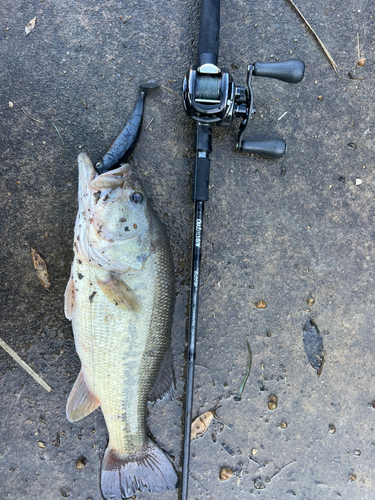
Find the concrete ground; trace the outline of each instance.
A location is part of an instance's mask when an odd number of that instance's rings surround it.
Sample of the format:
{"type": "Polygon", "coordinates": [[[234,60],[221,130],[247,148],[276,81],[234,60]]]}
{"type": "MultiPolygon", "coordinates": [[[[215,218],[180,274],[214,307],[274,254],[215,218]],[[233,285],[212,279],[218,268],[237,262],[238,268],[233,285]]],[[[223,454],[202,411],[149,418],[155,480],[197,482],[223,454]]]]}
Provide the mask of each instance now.
{"type": "MultiPolygon", "coordinates": [[[[287,155],[278,161],[242,155],[234,150],[238,122],[229,129],[214,129],[210,200],[206,206],[194,415],[221,406],[216,413],[225,426],[214,420],[205,436],[193,442],[189,499],[237,499],[372,500],[375,494],[374,325],[374,145],[374,6],[369,0],[327,1],[299,0],[297,4],[342,69],[338,76],[288,0],[257,2],[222,0],[220,64],[229,67],[237,84],[244,84],[248,62],[296,58],[306,61],[306,77],[299,86],[271,80],[253,79],[257,111],[252,124],[253,133],[283,136],[289,145],[287,155]],[[311,317],[322,333],[325,361],[320,378],[308,362],[303,343],[303,326],[311,317]],[[248,360],[247,339],[253,352],[252,371],[240,402],[233,400],[245,375],[248,360]],[[219,472],[224,465],[234,471],[233,478],[220,483],[219,472]],[[267,408],[270,395],[278,396],[277,409],[267,408]],[[358,67],[358,37],[365,66],[358,67]],[[254,306],[261,298],[268,304],[262,311],[254,306]]],[[[100,500],[99,469],[108,436],[100,410],[74,425],[65,420],[65,402],[79,370],[70,323],[63,316],[63,296],[72,258],[73,227],[77,208],[77,154],[85,150],[96,163],[130,116],[142,81],[153,78],[179,94],[182,76],[196,60],[199,8],[191,1],[22,1],[1,1],[0,145],[1,247],[1,312],[0,335],[54,390],[48,394],[1,349],[0,356],[0,499],[49,500],[63,498],[100,500]],[[52,282],[50,292],[44,290],[35,275],[30,252],[32,244],[45,256],[52,282]],[[24,26],[36,16],[36,28],[25,37],[24,26]],[[76,468],[77,458],[87,461],[83,471],[76,468]]],[[[190,188],[194,151],[194,124],[185,116],[179,97],[163,87],[148,98],[140,141],[133,156],[134,166],[169,233],[176,265],[177,299],[173,330],[173,353],[177,384],[175,401],[151,408],[148,423],[152,437],[181,465],[181,426],[183,416],[185,349],[187,323],[192,215],[190,188]]],[[[179,493],[170,491],[163,500],[176,500],[179,493]]],[[[138,494],[137,499],[160,498],[150,494],[138,494]]]]}

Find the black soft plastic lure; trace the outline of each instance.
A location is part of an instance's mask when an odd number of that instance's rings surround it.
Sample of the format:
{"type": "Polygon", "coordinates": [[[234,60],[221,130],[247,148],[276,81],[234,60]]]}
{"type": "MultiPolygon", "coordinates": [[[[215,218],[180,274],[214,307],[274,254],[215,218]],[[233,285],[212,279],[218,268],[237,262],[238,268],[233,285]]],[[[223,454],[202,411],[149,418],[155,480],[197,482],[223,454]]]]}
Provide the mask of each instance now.
{"type": "Polygon", "coordinates": [[[121,163],[125,163],[133,151],[137,143],[141,128],[143,116],[145,98],[149,90],[160,87],[160,85],[154,82],[147,82],[141,85],[141,92],[136,104],[132,117],[107,151],[102,160],[95,165],[95,168],[99,174],[104,173],[119,167],[121,163]]]}

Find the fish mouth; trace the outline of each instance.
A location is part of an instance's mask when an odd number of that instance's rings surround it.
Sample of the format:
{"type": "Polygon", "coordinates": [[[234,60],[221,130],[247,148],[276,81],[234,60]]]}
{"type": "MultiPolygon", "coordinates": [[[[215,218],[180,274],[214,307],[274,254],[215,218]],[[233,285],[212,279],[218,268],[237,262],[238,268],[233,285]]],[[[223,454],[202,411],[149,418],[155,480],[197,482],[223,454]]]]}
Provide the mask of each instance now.
{"type": "Polygon", "coordinates": [[[90,191],[96,191],[105,189],[112,190],[119,188],[129,188],[135,190],[140,187],[134,174],[132,171],[130,164],[125,164],[113,170],[111,170],[102,174],[98,174],[89,157],[84,151],[78,155],[79,179],[79,184],[82,189],[82,194],[88,195],[90,191]]]}
{"type": "Polygon", "coordinates": [[[95,189],[102,187],[106,183],[108,188],[115,188],[124,183],[132,174],[130,164],[123,165],[116,169],[99,175],[86,152],[83,152],[78,155],[79,181],[81,185],[95,189]]]}
{"type": "Polygon", "coordinates": [[[122,188],[132,182],[134,176],[133,175],[129,164],[125,164],[116,169],[104,173],[99,175],[92,180],[90,184],[93,189],[97,190],[108,189],[113,190],[118,188],[122,188]]]}

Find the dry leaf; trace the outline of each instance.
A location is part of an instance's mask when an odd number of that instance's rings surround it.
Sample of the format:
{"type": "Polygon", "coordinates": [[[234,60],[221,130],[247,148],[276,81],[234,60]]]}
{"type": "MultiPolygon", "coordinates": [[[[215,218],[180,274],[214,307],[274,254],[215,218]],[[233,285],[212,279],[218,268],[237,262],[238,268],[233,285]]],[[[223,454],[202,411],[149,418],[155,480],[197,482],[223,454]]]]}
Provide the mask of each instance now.
{"type": "Polygon", "coordinates": [[[31,247],[31,252],[33,260],[34,268],[35,268],[37,277],[44,287],[46,289],[49,291],[49,288],[51,285],[46,264],[45,260],[44,259],[40,253],[33,247],[31,247]]]}
{"type": "Polygon", "coordinates": [[[216,407],[211,411],[206,412],[199,416],[192,422],[191,427],[191,439],[193,440],[197,438],[202,437],[206,432],[212,420],[215,416],[215,412],[220,407],[216,407]]]}
{"type": "Polygon", "coordinates": [[[35,16],[26,26],[25,29],[26,36],[27,35],[35,28],[36,18],[35,16]]]}

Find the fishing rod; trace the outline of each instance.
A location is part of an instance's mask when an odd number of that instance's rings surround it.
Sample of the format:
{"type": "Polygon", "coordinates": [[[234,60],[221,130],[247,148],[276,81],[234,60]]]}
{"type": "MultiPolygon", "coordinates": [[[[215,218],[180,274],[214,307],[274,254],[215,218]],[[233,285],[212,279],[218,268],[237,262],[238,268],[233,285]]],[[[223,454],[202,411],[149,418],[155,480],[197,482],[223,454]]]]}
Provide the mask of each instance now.
{"type": "Polygon", "coordinates": [[[228,70],[218,67],[220,19],[220,0],[201,0],[201,7],[197,64],[191,67],[183,81],[183,103],[186,114],[196,122],[196,135],[194,173],[192,198],[194,202],[194,217],[189,324],[184,432],[181,500],[188,500],[188,485],[190,450],[196,344],[198,320],[198,308],[202,246],[204,204],[209,200],[209,183],[212,125],[229,126],[235,117],[242,118],[236,145],[237,149],[242,152],[259,154],[271,158],[280,158],[286,153],[286,143],[283,139],[255,140],[247,137],[251,117],[255,110],[253,101],[252,76],[273,78],[289,83],[298,83],[303,79],[305,66],[302,60],[293,60],[271,63],[257,62],[248,65],[246,86],[236,86],[228,70]]]}

